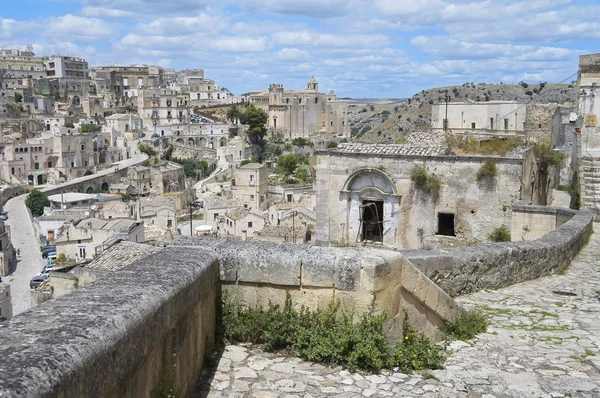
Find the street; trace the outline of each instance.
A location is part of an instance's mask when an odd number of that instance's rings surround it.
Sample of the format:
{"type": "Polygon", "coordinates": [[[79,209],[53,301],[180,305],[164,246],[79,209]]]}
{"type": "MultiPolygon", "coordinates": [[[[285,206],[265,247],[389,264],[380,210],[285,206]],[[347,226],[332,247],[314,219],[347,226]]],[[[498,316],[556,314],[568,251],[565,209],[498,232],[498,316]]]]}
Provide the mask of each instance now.
{"type": "Polygon", "coordinates": [[[16,267],[13,265],[11,274],[3,278],[6,283],[10,284],[11,288],[13,311],[14,316],[30,308],[31,304],[29,282],[32,277],[39,273],[45,263],[42,258],[39,249],[39,244],[35,236],[33,227],[24,203],[26,195],[22,195],[9,200],[4,206],[4,210],[8,212],[8,220],[4,223],[10,227],[11,235],[11,240],[15,250],[20,249],[21,256],[17,258],[16,267]]]}
{"type": "MultiPolygon", "coordinates": [[[[190,231],[190,224],[189,222],[186,222],[178,224],[178,228],[181,230],[181,234],[184,236],[191,236],[190,231]]],[[[194,231],[197,226],[203,225],[205,224],[204,220],[192,220],[192,227],[194,231]]]]}

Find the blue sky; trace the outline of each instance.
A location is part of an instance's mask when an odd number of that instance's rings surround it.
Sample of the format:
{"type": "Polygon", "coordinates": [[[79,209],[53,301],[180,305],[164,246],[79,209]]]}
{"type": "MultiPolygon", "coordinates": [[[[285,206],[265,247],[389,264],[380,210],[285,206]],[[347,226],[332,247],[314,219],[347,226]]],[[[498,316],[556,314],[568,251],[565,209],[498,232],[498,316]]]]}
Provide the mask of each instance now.
{"type": "Polygon", "coordinates": [[[22,0],[4,3],[0,12],[0,47],[22,48],[31,43],[38,55],[61,54],[85,57],[92,66],[111,64],[153,64],[181,69],[202,68],[207,76],[237,94],[267,88],[270,83],[283,83],[286,88],[301,89],[313,74],[319,82],[321,91],[335,90],[339,96],[364,97],[406,97],[426,88],[470,82],[507,83],[548,81],[555,84],[576,72],[579,54],[600,52],[600,0],[456,0],[220,0],[22,0]]]}

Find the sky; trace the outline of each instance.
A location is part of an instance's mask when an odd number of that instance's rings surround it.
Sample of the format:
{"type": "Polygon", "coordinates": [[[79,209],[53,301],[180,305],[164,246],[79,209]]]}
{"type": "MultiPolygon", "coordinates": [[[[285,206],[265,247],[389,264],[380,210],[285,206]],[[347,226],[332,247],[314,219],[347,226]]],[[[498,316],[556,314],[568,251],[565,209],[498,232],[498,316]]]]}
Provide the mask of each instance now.
{"type": "Polygon", "coordinates": [[[85,58],[91,67],[110,64],[149,64],[180,69],[205,69],[205,76],[236,94],[268,88],[270,83],[282,83],[287,89],[303,89],[311,75],[317,79],[322,93],[333,89],[339,97],[370,98],[403,98],[425,89],[469,82],[481,83],[558,82],[575,80],[579,55],[600,52],[600,0],[489,0],[485,1],[413,0],[20,0],[3,2],[0,12],[0,47],[20,49],[31,43],[37,55],[73,55],[85,58]]]}

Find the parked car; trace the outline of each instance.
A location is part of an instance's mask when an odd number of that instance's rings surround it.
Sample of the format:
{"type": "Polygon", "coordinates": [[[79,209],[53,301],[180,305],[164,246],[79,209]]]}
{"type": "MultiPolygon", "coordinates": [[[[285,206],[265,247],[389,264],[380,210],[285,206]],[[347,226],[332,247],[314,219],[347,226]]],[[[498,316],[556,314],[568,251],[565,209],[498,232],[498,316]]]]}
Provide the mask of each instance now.
{"type": "Polygon", "coordinates": [[[49,275],[48,273],[40,273],[33,277],[30,281],[30,287],[31,289],[35,289],[45,281],[48,279],[49,275]]]}
{"type": "Polygon", "coordinates": [[[49,263],[45,265],[41,272],[42,274],[47,273],[54,271],[54,265],[51,263],[49,263]]]}
{"type": "Polygon", "coordinates": [[[51,251],[53,252],[49,252],[47,256],[48,259],[53,261],[56,260],[57,256],[57,255],[56,251],[51,251]]]}
{"type": "Polygon", "coordinates": [[[203,208],[203,201],[201,200],[196,200],[192,202],[191,205],[192,208],[203,208]]]}
{"type": "Polygon", "coordinates": [[[47,247],[43,249],[42,254],[42,258],[47,258],[49,253],[57,251],[55,246],[47,246],[47,247]]]}
{"type": "Polygon", "coordinates": [[[4,220],[3,221],[8,219],[8,212],[4,211],[0,211],[0,220],[4,220]]]}

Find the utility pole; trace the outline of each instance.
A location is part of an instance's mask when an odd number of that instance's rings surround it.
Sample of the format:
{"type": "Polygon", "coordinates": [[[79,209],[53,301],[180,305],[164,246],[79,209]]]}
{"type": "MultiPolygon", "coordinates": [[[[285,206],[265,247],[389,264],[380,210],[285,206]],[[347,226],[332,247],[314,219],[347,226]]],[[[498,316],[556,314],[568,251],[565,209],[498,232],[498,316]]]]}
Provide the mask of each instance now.
{"type": "Polygon", "coordinates": [[[193,195],[191,190],[190,188],[189,195],[189,200],[190,218],[190,236],[194,236],[193,232],[192,217],[193,210],[192,209],[192,202],[193,195]]]}
{"type": "Polygon", "coordinates": [[[297,213],[297,211],[293,211],[292,214],[293,225],[292,236],[292,242],[295,243],[296,243],[295,228],[295,216],[297,213]]]}
{"type": "Polygon", "coordinates": [[[444,133],[445,132],[447,132],[448,126],[448,103],[450,99],[450,95],[449,97],[448,92],[446,89],[445,98],[445,118],[443,122],[444,133]]]}

